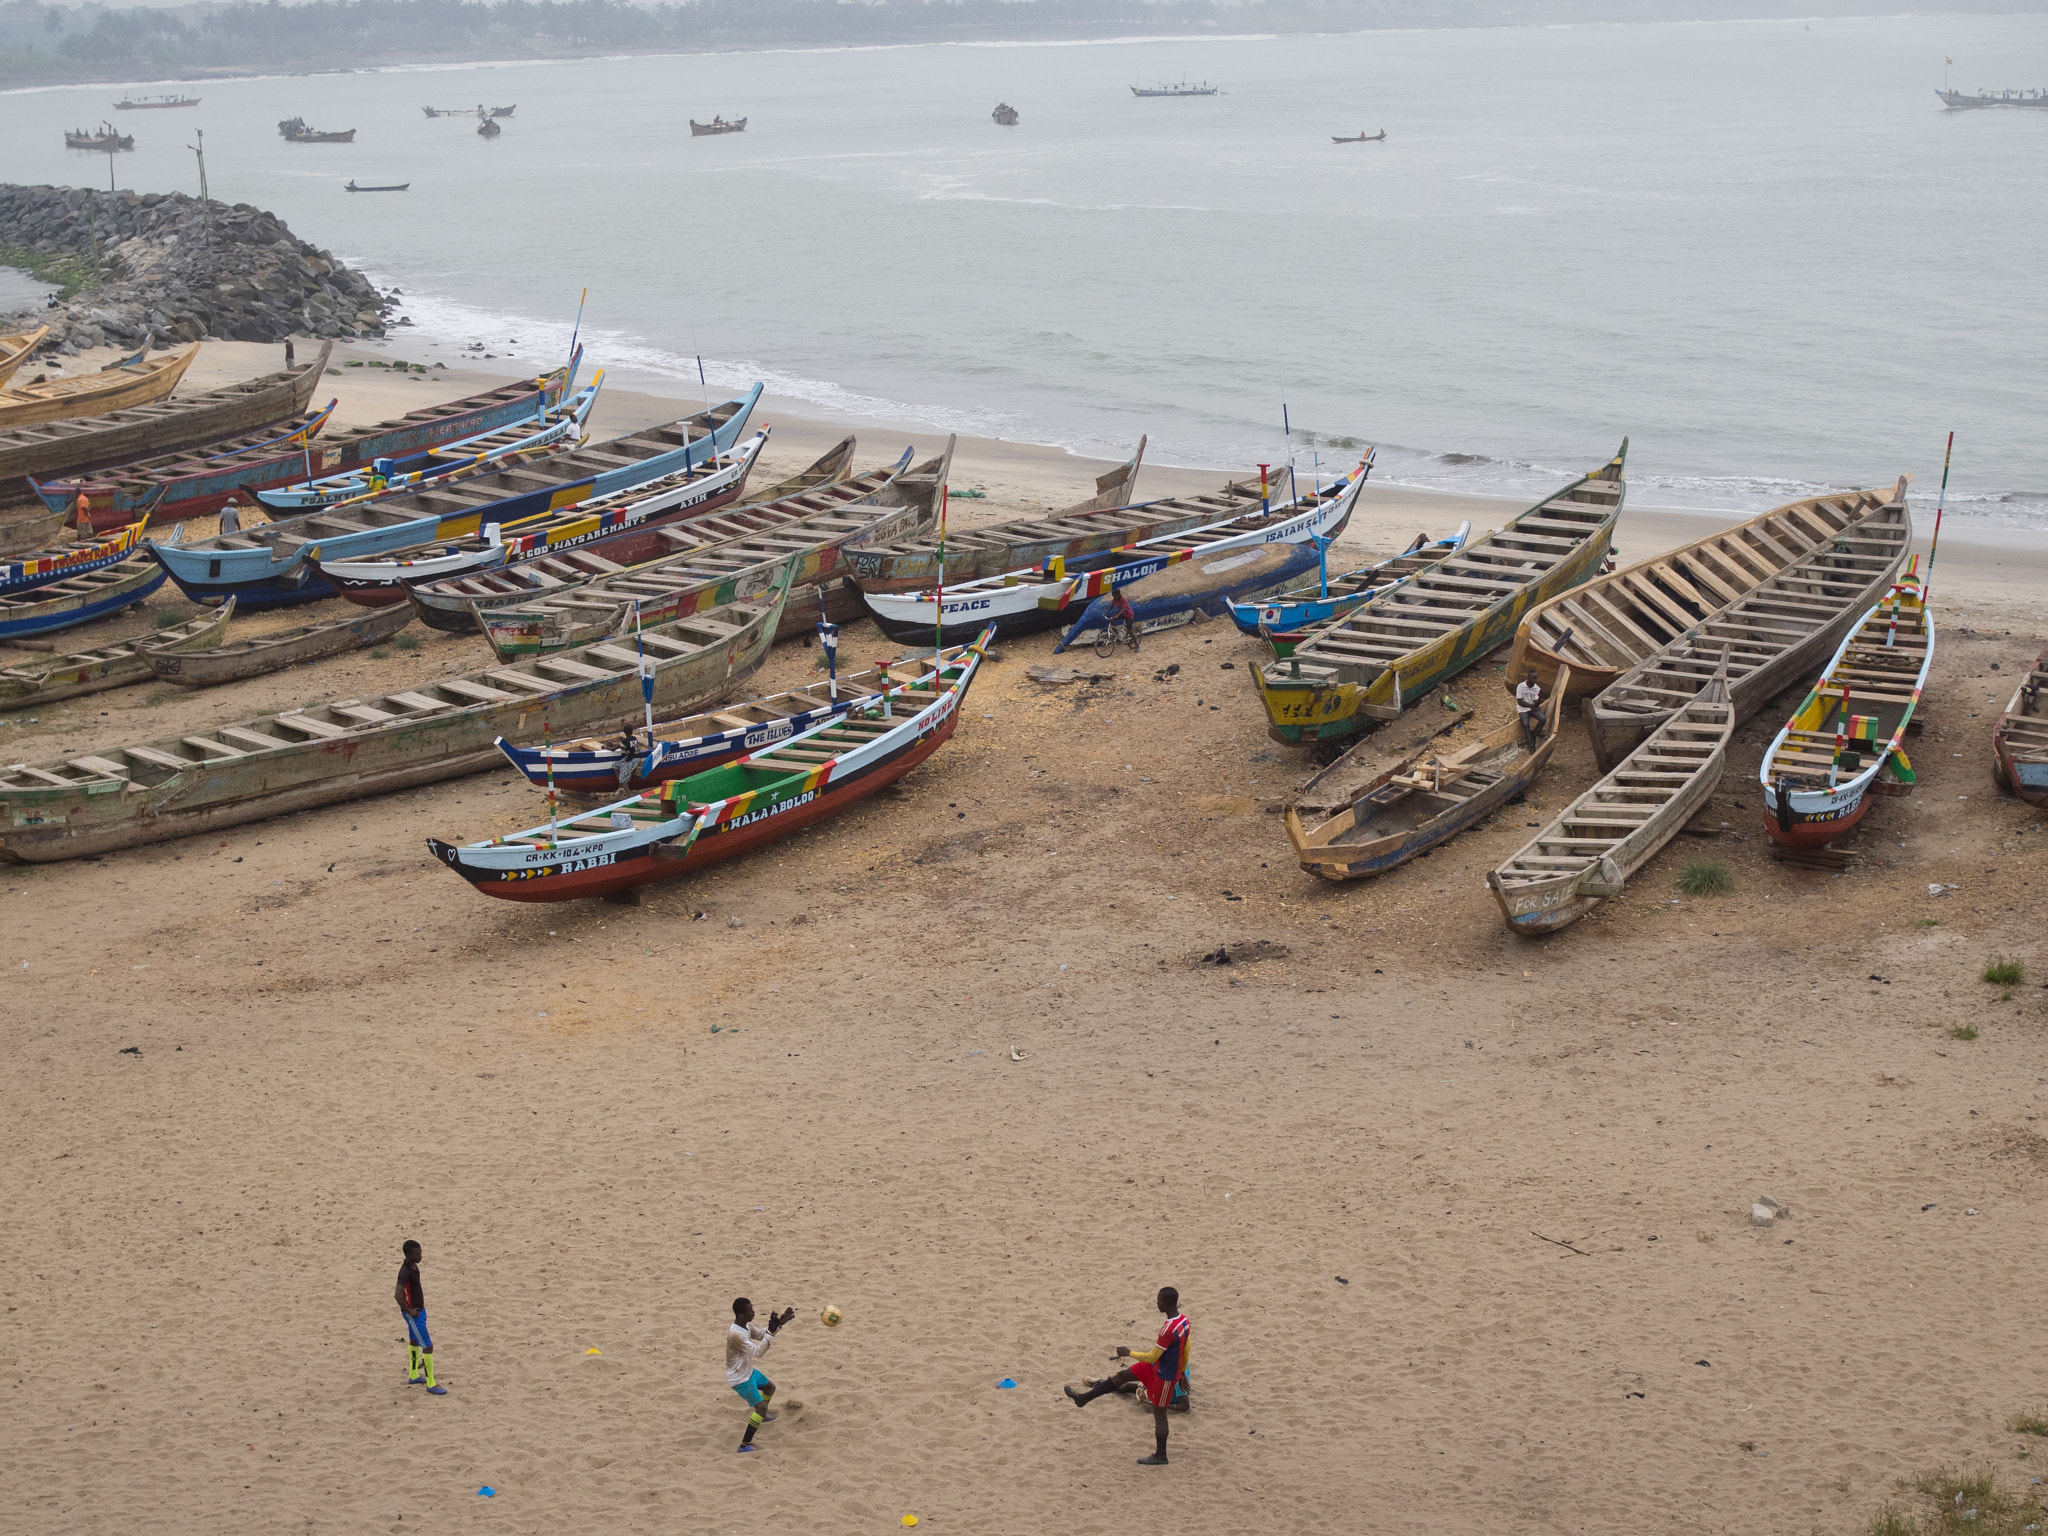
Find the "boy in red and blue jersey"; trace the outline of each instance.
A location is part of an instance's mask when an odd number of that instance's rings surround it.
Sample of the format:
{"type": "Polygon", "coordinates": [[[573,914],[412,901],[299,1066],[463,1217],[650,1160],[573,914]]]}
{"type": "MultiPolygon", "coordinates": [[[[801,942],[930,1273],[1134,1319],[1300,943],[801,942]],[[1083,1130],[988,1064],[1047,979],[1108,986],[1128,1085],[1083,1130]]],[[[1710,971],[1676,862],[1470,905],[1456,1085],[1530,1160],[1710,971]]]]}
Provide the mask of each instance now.
{"type": "Polygon", "coordinates": [[[1068,1385],[1065,1392],[1079,1407],[1133,1382],[1142,1388],[1155,1416],[1156,1453],[1139,1461],[1140,1465],[1167,1465],[1168,1411],[1176,1386],[1185,1375],[1189,1356],[1189,1320],[1180,1312],[1177,1288],[1163,1287],[1157,1295],[1158,1310],[1166,1316],[1153,1349],[1137,1351],[1118,1345],[1116,1355],[1133,1360],[1130,1366],[1098,1382],[1084,1392],[1068,1385]]]}
{"type": "Polygon", "coordinates": [[[447,1389],[435,1381],[433,1343],[427,1325],[419,1266],[423,1256],[421,1245],[415,1240],[407,1240],[402,1246],[403,1263],[395,1286],[395,1298],[403,1316],[407,1330],[408,1354],[408,1385],[423,1384],[431,1395],[445,1395],[447,1389]]]}

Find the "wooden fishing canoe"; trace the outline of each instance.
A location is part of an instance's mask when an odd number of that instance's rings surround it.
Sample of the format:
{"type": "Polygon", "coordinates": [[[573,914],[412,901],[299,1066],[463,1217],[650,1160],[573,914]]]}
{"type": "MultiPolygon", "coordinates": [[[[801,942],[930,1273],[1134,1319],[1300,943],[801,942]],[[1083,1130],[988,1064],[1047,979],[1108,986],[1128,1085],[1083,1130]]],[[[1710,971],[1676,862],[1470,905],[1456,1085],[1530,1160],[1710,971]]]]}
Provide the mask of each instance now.
{"type": "Polygon", "coordinates": [[[1921,579],[1915,573],[1916,557],[1882,600],[1867,610],[1836,651],[1823,674],[1766,751],[1757,778],[1764,795],[1766,830],[1782,846],[1809,850],[1834,841],[1860,822],[1882,777],[1889,785],[1911,785],[1916,777],[1904,750],[1904,739],[1927,682],[1935,652],[1935,632],[1921,579]]]}
{"type": "Polygon", "coordinates": [[[0,389],[4,389],[7,382],[48,333],[50,328],[45,325],[25,331],[0,335],[0,389]]]}
{"type": "Polygon", "coordinates": [[[89,536],[73,540],[69,545],[0,561],[0,597],[19,595],[62,579],[111,566],[131,557],[147,525],[147,517],[97,539],[89,536]]]}
{"type": "Polygon", "coordinates": [[[855,500],[845,495],[868,486],[869,476],[742,513],[717,515],[685,530],[663,530],[675,552],[619,571],[578,579],[523,598],[517,593],[472,599],[474,618],[500,656],[536,654],[583,642],[631,623],[637,606],[640,623],[676,616],[744,595],[779,558],[794,557],[797,571],[777,639],[808,631],[821,615],[833,623],[858,616],[858,596],[838,579],[844,548],[852,543],[931,526],[952,448],[906,472],[902,460],[855,500]],[[694,548],[682,543],[686,535],[701,539],[694,548]]]}
{"type": "Polygon", "coordinates": [[[11,708],[26,704],[39,704],[124,686],[151,677],[153,658],[203,649],[217,644],[235,610],[232,601],[171,627],[146,630],[94,649],[0,670],[0,705],[11,708]]]}
{"type": "Polygon", "coordinates": [[[1891,488],[1812,497],[1790,503],[1661,555],[1597,577],[1530,610],[1518,628],[1504,683],[1511,690],[1532,669],[1547,690],[1561,662],[1570,662],[1575,699],[1599,693],[1628,670],[1649,659],[1713,613],[1733,603],[1808,556],[1829,547],[1837,537],[1891,499],[1891,488]],[[1559,649],[1565,632],[1573,636],[1568,655],[1559,649]]]}
{"type": "Polygon", "coordinates": [[[1738,727],[1753,717],[1766,701],[1811,675],[1862,613],[1889,589],[1906,557],[1912,530],[1905,492],[1911,476],[1902,476],[1893,489],[1819,548],[1715,612],[1624,673],[1582,707],[1597,761],[1604,771],[1619,762],[1726,663],[1738,727]]]}
{"type": "Polygon", "coordinates": [[[1437,735],[1423,750],[1367,783],[1337,812],[1310,825],[1303,820],[1301,807],[1326,805],[1331,791],[1356,773],[1355,755],[1372,750],[1371,740],[1356,746],[1304,786],[1286,812],[1285,829],[1303,870],[1336,882],[1381,874],[1430,851],[1525,795],[1556,749],[1566,693],[1561,687],[1552,693],[1539,738],[1531,742],[1518,716],[1490,733],[1477,733],[1463,723],[1437,735]]]}
{"type": "Polygon", "coordinates": [[[1543,499],[1502,527],[1332,622],[1312,628],[1287,658],[1252,669],[1252,679],[1268,712],[1268,734],[1278,741],[1294,743],[1345,741],[1379,720],[1398,718],[1402,710],[1507,641],[1527,609],[1590,578],[1604,558],[1624,500],[1626,439],[1610,463],[1543,499]]]}
{"type": "Polygon", "coordinates": [[[1620,895],[1627,881],[1672,839],[1713,793],[1721,780],[1736,719],[1725,675],[1717,675],[1618,766],[1568,806],[1521,849],[1486,877],[1511,931],[1525,935],[1549,934],[1570,925],[1600,902],[1620,895]]]}
{"type": "Polygon", "coordinates": [[[1999,785],[2028,803],[2048,808],[2048,649],[2043,652],[2019,683],[2008,707],[1993,730],[1994,773],[1999,785]]]}
{"type": "Polygon", "coordinates": [[[643,715],[641,654],[651,660],[653,708],[680,714],[722,698],[754,671],[766,656],[787,589],[786,583],[761,603],[735,605],[646,632],[632,647],[609,642],[430,682],[374,699],[341,698],[151,742],[0,770],[0,857],[43,863],[149,843],[475,772],[502,762],[496,740],[532,741],[547,728],[578,734],[614,728],[643,715]]]}
{"type": "Polygon", "coordinates": [[[64,579],[14,597],[0,599],[0,638],[25,638],[78,626],[141,604],[162,586],[168,575],[160,564],[145,553],[108,567],[64,579]]]}
{"type": "Polygon", "coordinates": [[[294,665],[382,642],[406,627],[414,616],[407,606],[355,613],[254,638],[175,651],[153,649],[145,656],[149,669],[160,679],[191,687],[205,687],[279,671],[294,665]]]}
{"type": "Polygon", "coordinates": [[[196,342],[182,350],[153,360],[130,360],[110,370],[0,389],[0,432],[51,421],[93,415],[145,405],[170,395],[199,352],[196,342]]]}

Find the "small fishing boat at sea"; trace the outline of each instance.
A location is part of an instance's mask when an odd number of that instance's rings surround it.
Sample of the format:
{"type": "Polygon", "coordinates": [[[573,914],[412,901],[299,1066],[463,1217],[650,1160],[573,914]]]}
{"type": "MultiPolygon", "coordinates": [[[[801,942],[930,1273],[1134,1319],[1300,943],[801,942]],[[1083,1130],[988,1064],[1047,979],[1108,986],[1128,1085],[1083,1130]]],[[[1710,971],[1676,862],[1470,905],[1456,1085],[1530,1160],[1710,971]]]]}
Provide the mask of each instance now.
{"type": "Polygon", "coordinates": [[[2048,110],[2048,91],[2036,90],[2011,90],[1995,93],[1986,92],[1968,93],[1948,89],[1936,90],[1937,97],[1948,107],[1955,110],[2007,107],[2048,110]]]}
{"type": "Polygon", "coordinates": [[[488,140],[498,138],[502,133],[502,128],[498,122],[488,117],[483,117],[479,123],[475,133],[488,140]]]}
{"type": "MultiPolygon", "coordinates": [[[[168,651],[153,648],[144,658],[149,672],[162,680],[189,687],[206,687],[280,671],[295,665],[383,642],[406,627],[412,617],[410,610],[403,607],[354,613],[253,638],[168,651]]],[[[235,601],[231,596],[221,607],[231,609],[235,601]]]]}
{"type": "Polygon", "coordinates": [[[2001,787],[2029,804],[2048,808],[2048,650],[2044,650],[2020,682],[1993,732],[1994,776],[2001,787]]]}
{"type": "Polygon", "coordinates": [[[1361,133],[1355,136],[1332,136],[1332,143],[1359,143],[1384,141],[1387,136],[1386,132],[1383,128],[1379,133],[1371,135],[1361,133]]]}
{"type": "Polygon", "coordinates": [[[83,537],[65,548],[40,552],[0,561],[0,597],[14,596],[62,579],[109,567],[131,557],[148,521],[145,517],[114,533],[99,538],[83,537]]]}
{"type": "Polygon", "coordinates": [[[1308,782],[1294,797],[1285,814],[1285,830],[1302,869],[1334,882],[1378,875],[1429,852],[1524,796],[1549,762],[1558,743],[1564,695],[1553,690],[1538,733],[1533,739],[1518,717],[1490,732],[1479,733],[1465,720],[1438,734],[1421,750],[1355,790],[1348,787],[1359,775],[1359,755],[1374,752],[1375,741],[1361,742],[1308,782]],[[1334,812],[1309,823],[1302,809],[1326,807],[1342,793],[1334,812]]]}
{"type": "Polygon", "coordinates": [[[572,385],[581,349],[568,366],[548,374],[416,409],[403,416],[311,442],[329,420],[334,404],[286,429],[192,447],[35,484],[35,491],[52,511],[69,511],[83,493],[94,529],[104,531],[147,513],[155,526],[218,512],[230,501],[311,473],[317,476],[372,463],[379,458],[398,459],[438,444],[527,421],[551,410],[572,385]]]}
{"type": "Polygon", "coordinates": [[[1765,828],[1778,844],[1799,850],[1825,846],[1853,828],[1866,813],[1873,790],[1914,784],[1915,774],[1902,746],[1934,660],[1935,634],[1915,556],[1885,598],[1868,609],[1765,754],[1757,776],[1764,795],[1765,828]]]}
{"type": "Polygon", "coordinates": [[[236,593],[246,609],[286,606],[335,594],[311,560],[362,559],[425,543],[467,537],[493,522],[507,528],[518,520],[580,505],[591,498],[655,480],[701,463],[731,448],[761,393],[757,384],[748,395],[668,424],[450,484],[440,484],[155,551],[186,595],[197,602],[236,593]]]}
{"type": "Polygon", "coordinates": [[[714,136],[744,132],[747,126],[748,119],[744,117],[729,121],[717,115],[710,124],[701,124],[692,119],[688,121],[692,136],[714,136]]]}
{"type": "Polygon", "coordinates": [[[1579,796],[1522,848],[1486,877],[1511,931],[1525,935],[1549,934],[1570,925],[1602,901],[1621,895],[1626,883],[1682,829],[1719,786],[1736,720],[1724,677],[1718,675],[1600,781],[1579,796]]]}
{"type": "Polygon", "coordinates": [[[154,627],[91,649],[0,669],[0,707],[12,708],[46,703],[132,684],[152,676],[152,657],[202,649],[217,644],[235,611],[232,601],[166,628],[154,627]]]}
{"type": "Polygon", "coordinates": [[[148,348],[92,374],[13,385],[0,391],[0,433],[66,418],[86,417],[152,403],[172,393],[201,348],[198,343],[148,361],[148,348]]]}
{"type": "Polygon", "coordinates": [[[1529,610],[1517,630],[1505,680],[1510,688],[1532,670],[1547,689],[1561,663],[1570,662],[1575,697],[1591,697],[1707,619],[1814,553],[1829,548],[1893,496],[1891,488],[1826,494],[1789,503],[1654,557],[1596,577],[1529,610]],[[1559,654],[1558,638],[1567,631],[1572,637],[1569,655],[1559,654]]]}
{"type": "Polygon", "coordinates": [[[990,637],[956,651],[940,651],[913,681],[893,683],[873,699],[760,751],[583,814],[549,821],[523,831],[458,846],[429,838],[430,853],[484,894],[513,901],[550,902],[606,895],[691,873],[759,848],[848,809],[906,775],[951,738],[990,637]]]}
{"type": "Polygon", "coordinates": [[[49,862],[151,843],[476,772],[502,762],[496,739],[534,740],[550,726],[577,734],[618,728],[648,708],[682,714],[725,697],[761,665],[787,592],[786,584],[758,603],[738,604],[638,635],[629,649],[609,640],[562,654],[484,668],[464,676],[438,677],[380,697],[334,699],[232,723],[0,770],[0,858],[49,862]]]}
{"type": "Polygon", "coordinates": [[[1133,96],[1141,98],[1197,97],[1218,95],[1220,88],[1210,85],[1205,81],[1199,84],[1193,84],[1183,81],[1172,84],[1163,84],[1150,88],[1144,88],[1134,85],[1130,86],[1133,96]]]}
{"type": "Polygon", "coordinates": [[[281,137],[292,143],[352,143],[357,130],[353,129],[342,131],[321,131],[312,129],[302,118],[294,117],[279,122],[278,126],[281,137]]]}
{"type": "Polygon", "coordinates": [[[991,115],[994,122],[1002,126],[1016,126],[1019,121],[1019,115],[1016,109],[1005,102],[1000,102],[993,110],[991,115]]]}
{"type": "Polygon", "coordinates": [[[345,185],[345,190],[351,193],[392,192],[402,192],[408,190],[410,183],[378,185],[359,185],[352,179],[345,185]]]}
{"type": "Polygon", "coordinates": [[[116,110],[168,109],[194,107],[200,104],[202,98],[180,94],[126,98],[114,104],[116,110]]]}
{"type": "Polygon", "coordinates": [[[112,131],[74,130],[65,131],[66,148],[104,153],[116,151],[133,151],[135,142],[133,135],[121,135],[112,131]]]}
{"type": "Polygon", "coordinates": [[[764,430],[731,450],[650,483],[561,510],[504,523],[489,523],[472,534],[437,540],[367,558],[331,558],[323,554],[308,556],[320,577],[351,602],[363,606],[407,606],[408,587],[477,573],[521,560],[581,548],[602,557],[619,542],[646,528],[686,523],[737,500],[769,434],[764,430]]]}
{"type": "Polygon", "coordinates": [[[1309,630],[1287,657],[1253,669],[1252,678],[1268,713],[1268,735],[1282,742],[1326,742],[1350,738],[1376,721],[1398,718],[1401,712],[1507,640],[1527,608],[1588,579],[1604,558],[1625,497],[1626,438],[1610,463],[1546,497],[1497,530],[1365,602],[1348,614],[1309,630]]]}
{"type": "Polygon", "coordinates": [[[23,331],[0,335],[0,388],[4,388],[8,380],[49,333],[50,326],[42,325],[23,331]]]}

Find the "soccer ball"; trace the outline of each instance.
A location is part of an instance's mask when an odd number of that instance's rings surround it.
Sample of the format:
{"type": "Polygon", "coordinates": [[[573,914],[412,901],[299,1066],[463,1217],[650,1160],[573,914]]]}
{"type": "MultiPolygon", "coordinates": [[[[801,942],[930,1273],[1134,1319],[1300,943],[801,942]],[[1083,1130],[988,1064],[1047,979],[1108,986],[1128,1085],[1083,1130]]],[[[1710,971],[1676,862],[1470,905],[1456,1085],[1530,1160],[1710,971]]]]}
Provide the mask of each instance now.
{"type": "Polygon", "coordinates": [[[835,1305],[826,1305],[821,1314],[821,1320],[826,1327],[837,1327],[842,1320],[843,1315],[840,1309],[835,1305]]]}

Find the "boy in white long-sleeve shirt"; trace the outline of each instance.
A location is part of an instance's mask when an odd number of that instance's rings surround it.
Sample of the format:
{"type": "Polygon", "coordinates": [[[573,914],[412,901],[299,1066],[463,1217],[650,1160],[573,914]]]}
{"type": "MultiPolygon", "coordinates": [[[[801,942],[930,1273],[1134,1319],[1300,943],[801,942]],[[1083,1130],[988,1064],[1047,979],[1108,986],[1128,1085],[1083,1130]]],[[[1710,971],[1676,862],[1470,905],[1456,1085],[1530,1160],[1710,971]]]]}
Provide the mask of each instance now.
{"type": "Polygon", "coordinates": [[[749,1299],[742,1297],[733,1302],[734,1323],[728,1329],[726,1340],[726,1380],[733,1390],[750,1404],[750,1412],[739,1452],[748,1454],[758,1449],[753,1443],[755,1433],[762,1424],[777,1417],[766,1410],[776,1390],[774,1383],[754,1364],[771,1346],[775,1333],[795,1316],[793,1307],[778,1315],[771,1311],[765,1328],[754,1324],[755,1313],[749,1299]]]}

